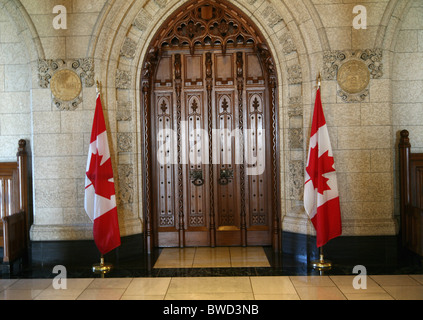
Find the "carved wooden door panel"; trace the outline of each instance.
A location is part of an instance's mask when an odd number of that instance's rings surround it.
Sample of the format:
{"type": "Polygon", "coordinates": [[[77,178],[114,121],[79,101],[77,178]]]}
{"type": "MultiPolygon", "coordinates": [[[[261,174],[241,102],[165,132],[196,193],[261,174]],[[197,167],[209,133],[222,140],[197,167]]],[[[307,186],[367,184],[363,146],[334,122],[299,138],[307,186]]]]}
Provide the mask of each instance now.
{"type": "Polygon", "coordinates": [[[144,217],[146,246],[149,253],[155,247],[272,245],[276,251],[280,246],[279,198],[278,157],[278,130],[277,79],[274,62],[264,38],[249,18],[225,0],[197,0],[188,2],[182,6],[160,27],[150,45],[141,71],[142,135],[144,217]]]}
{"type": "Polygon", "coordinates": [[[188,51],[169,51],[162,54],[153,84],[151,121],[153,125],[152,150],[156,150],[157,159],[153,159],[152,173],[153,183],[153,225],[156,230],[155,241],[158,247],[271,245],[272,239],[272,113],[269,104],[269,93],[266,87],[266,77],[257,55],[252,48],[238,48],[224,53],[220,50],[205,50],[192,54],[188,51]]]}

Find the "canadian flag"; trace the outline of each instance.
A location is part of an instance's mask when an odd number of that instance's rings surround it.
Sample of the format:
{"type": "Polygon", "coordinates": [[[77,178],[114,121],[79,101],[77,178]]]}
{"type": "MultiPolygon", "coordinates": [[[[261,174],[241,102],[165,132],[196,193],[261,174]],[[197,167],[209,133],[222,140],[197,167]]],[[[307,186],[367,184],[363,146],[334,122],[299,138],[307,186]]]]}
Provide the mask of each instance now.
{"type": "Polygon", "coordinates": [[[317,93],[312,125],[307,166],[305,174],[304,207],[312,222],[316,231],[317,241],[317,247],[322,247],[330,240],[339,236],[342,234],[342,228],[339,197],[336,174],[332,149],[321,100],[320,88],[317,93]]]}
{"type": "Polygon", "coordinates": [[[89,149],[85,182],[85,201],[84,205],[86,212],[94,224],[93,228],[94,240],[101,254],[105,254],[120,246],[121,243],[116,202],[113,171],[108,142],[107,133],[102,107],[100,94],[97,94],[96,106],[89,149]]]}

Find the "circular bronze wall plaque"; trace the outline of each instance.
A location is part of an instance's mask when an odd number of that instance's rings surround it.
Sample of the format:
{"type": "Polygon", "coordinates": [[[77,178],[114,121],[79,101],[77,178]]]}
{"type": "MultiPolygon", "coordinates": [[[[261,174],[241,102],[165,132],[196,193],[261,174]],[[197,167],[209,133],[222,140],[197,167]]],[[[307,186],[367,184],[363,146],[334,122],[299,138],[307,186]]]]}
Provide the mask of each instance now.
{"type": "Polygon", "coordinates": [[[74,71],[66,69],[64,69],[55,73],[52,78],[50,83],[52,92],[55,97],[63,101],[72,101],[77,98],[80,94],[82,89],[82,84],[80,79],[78,75],[74,71]]]}
{"type": "Polygon", "coordinates": [[[370,72],[368,68],[364,62],[356,60],[351,60],[342,65],[338,72],[337,79],[338,83],[342,89],[348,93],[353,94],[359,93],[366,89],[369,84],[370,80],[370,72]]]}

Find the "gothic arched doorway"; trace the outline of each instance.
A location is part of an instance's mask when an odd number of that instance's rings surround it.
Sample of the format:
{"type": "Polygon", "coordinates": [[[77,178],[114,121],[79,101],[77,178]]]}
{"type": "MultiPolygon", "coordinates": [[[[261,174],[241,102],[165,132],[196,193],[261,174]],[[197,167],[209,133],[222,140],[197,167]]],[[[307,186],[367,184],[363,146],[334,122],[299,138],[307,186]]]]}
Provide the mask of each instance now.
{"type": "Polygon", "coordinates": [[[144,215],[146,243],[149,252],[155,247],[224,246],[239,246],[272,245],[275,250],[279,250],[279,195],[277,78],[272,57],[261,34],[241,12],[224,1],[200,1],[190,2],[179,9],[163,24],[150,44],[149,51],[144,62],[141,82],[142,96],[143,157],[144,161],[144,215]]]}

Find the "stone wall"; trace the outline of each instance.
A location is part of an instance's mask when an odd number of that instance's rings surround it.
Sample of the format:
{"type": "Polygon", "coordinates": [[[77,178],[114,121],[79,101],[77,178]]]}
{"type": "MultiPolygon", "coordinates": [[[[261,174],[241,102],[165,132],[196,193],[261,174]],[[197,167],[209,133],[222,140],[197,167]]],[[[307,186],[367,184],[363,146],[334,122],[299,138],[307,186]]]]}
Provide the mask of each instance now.
{"type": "MultiPolygon", "coordinates": [[[[0,161],[14,159],[18,139],[29,139],[32,150],[34,210],[34,225],[30,234],[33,240],[65,240],[88,239],[92,238],[92,226],[83,209],[85,167],[96,95],[94,80],[100,80],[103,105],[109,130],[118,197],[120,227],[123,236],[142,233],[142,189],[140,73],[148,45],[158,28],[177,7],[187,1],[167,0],[19,0],[0,0],[0,161]],[[54,98],[50,89],[50,77],[60,69],[73,69],[82,79],[82,93],[70,103],[63,103],[54,98]],[[58,14],[52,11],[57,4],[67,8],[67,29],[55,30],[53,21],[58,14]]],[[[398,130],[409,128],[414,151],[423,151],[422,93],[423,3],[417,0],[364,1],[367,12],[367,29],[356,30],[352,24],[356,2],[325,0],[231,0],[230,2],[251,17],[266,38],[275,59],[279,78],[281,211],[282,230],[310,234],[314,231],[302,206],[302,189],[317,75],[322,74],[322,98],[335,156],[340,193],[344,235],[391,235],[397,232],[395,217],[398,212],[395,202],[397,192],[396,149],[398,130]],[[350,60],[362,62],[370,72],[370,84],[357,95],[343,91],[337,81],[337,70],[350,60]]]]}
{"type": "Polygon", "coordinates": [[[0,114],[0,161],[16,161],[16,155],[19,139],[31,139],[31,102],[30,98],[31,78],[31,73],[30,58],[24,45],[20,40],[18,35],[20,31],[13,23],[5,10],[0,10],[0,114]]]}

